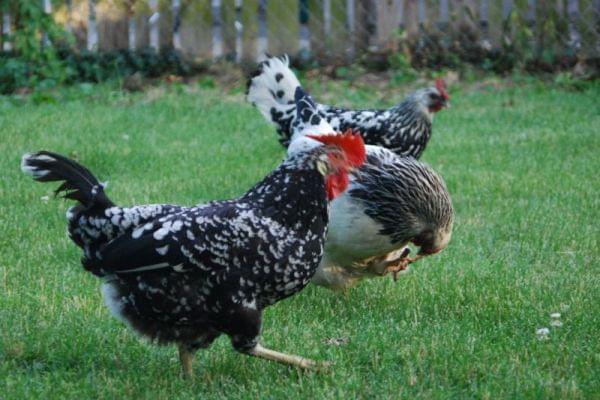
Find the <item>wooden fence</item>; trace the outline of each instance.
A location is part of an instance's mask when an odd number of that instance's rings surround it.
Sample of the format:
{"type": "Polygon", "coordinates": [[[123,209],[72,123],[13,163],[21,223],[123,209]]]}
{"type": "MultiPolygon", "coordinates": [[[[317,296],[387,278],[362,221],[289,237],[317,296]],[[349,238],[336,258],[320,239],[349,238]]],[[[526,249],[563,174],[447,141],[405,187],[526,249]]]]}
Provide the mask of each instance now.
{"type": "MultiPolygon", "coordinates": [[[[507,21],[525,24],[533,33],[547,29],[548,19],[552,17],[565,47],[599,56],[600,0],[347,0],[39,0],[42,8],[75,36],[78,48],[103,51],[124,48],[134,49],[150,47],[156,49],[174,48],[197,59],[216,59],[227,57],[238,62],[244,59],[254,60],[263,57],[266,52],[310,55],[323,59],[340,58],[351,59],[365,50],[393,50],[403,38],[430,34],[435,31],[442,34],[450,30],[467,29],[476,33],[484,46],[497,46],[502,35],[506,34],[507,21]],[[398,32],[406,32],[403,37],[398,32]]],[[[10,34],[16,27],[11,19],[10,6],[5,6],[2,12],[2,50],[11,50],[10,34]]]]}

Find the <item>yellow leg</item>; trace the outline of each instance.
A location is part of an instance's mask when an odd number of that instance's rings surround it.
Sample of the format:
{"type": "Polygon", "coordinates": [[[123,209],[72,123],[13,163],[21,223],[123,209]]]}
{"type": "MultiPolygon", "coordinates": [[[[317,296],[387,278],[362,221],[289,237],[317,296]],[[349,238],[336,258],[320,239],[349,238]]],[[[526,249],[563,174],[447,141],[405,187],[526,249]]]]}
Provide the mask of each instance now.
{"type": "Polygon", "coordinates": [[[316,370],[324,367],[328,367],[331,363],[319,363],[310,359],[309,359],[295,355],[290,355],[265,348],[262,345],[258,344],[249,352],[250,355],[294,366],[303,369],[311,369],[316,370]]]}
{"type": "Polygon", "coordinates": [[[182,365],[182,369],[184,378],[189,379],[193,379],[193,369],[192,365],[194,356],[194,352],[190,351],[185,345],[180,344],[178,347],[180,359],[182,365]]]}

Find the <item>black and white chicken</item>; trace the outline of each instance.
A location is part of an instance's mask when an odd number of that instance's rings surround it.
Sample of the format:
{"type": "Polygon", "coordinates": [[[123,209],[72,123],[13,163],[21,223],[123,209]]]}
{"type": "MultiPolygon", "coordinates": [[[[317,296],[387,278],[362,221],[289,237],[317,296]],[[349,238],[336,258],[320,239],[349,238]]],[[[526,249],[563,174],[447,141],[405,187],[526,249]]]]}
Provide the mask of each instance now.
{"type": "MultiPolygon", "coordinates": [[[[453,223],[453,209],[449,193],[443,180],[433,169],[411,157],[402,157],[383,147],[368,145],[366,163],[352,173],[349,189],[331,203],[330,222],[324,257],[313,279],[314,283],[333,289],[346,289],[366,277],[383,275],[389,272],[396,274],[406,269],[409,264],[424,256],[437,253],[445,248],[450,240],[453,223]],[[415,258],[408,257],[406,246],[409,242],[420,247],[419,253],[415,258]]],[[[307,135],[331,134],[335,130],[320,111],[321,109],[298,84],[294,89],[295,93],[293,104],[285,105],[292,111],[285,114],[290,116],[282,126],[279,112],[266,114],[279,129],[285,129],[283,135],[292,139],[288,151],[294,152],[308,143],[303,138],[307,135]]],[[[272,70],[263,68],[263,75],[256,76],[250,86],[249,96],[260,110],[276,109],[282,96],[270,89],[260,86],[268,82],[282,82],[281,76],[270,76],[272,70]],[[255,93],[269,93],[261,97],[255,93]]],[[[287,78],[291,81],[292,72],[288,69],[287,78]]]]}
{"type": "Polygon", "coordinates": [[[79,202],[67,212],[69,237],[83,250],[82,266],[103,280],[103,297],[112,314],[142,335],[158,343],[177,343],[184,375],[191,378],[193,356],[196,350],[207,347],[222,333],[229,336],[235,349],[243,353],[307,368],[318,365],[311,360],[270,350],[261,346],[258,340],[263,308],[298,292],[311,280],[321,259],[328,221],[328,202],[346,189],[350,169],[361,165],[365,156],[364,144],[359,135],[330,135],[304,139],[321,144],[314,149],[293,153],[276,169],[240,198],[234,200],[216,201],[193,207],[169,205],[118,207],[106,196],[103,186],[90,171],[76,162],[58,154],[46,151],[23,155],[21,169],[39,182],[62,182],[55,193],[79,202]]]}
{"type": "MultiPolygon", "coordinates": [[[[344,132],[349,129],[362,135],[365,144],[384,147],[399,155],[420,158],[431,137],[433,115],[449,105],[449,96],[442,80],[437,78],[435,86],[417,90],[406,97],[402,102],[388,109],[350,110],[316,103],[320,116],[324,117],[335,131],[344,132]]],[[[263,116],[274,123],[280,136],[280,143],[287,147],[293,138],[292,122],[295,117],[294,93],[297,87],[301,86],[297,78],[289,67],[289,58],[285,55],[281,57],[271,57],[261,63],[256,74],[248,81],[247,99],[259,109],[263,116]]]]}

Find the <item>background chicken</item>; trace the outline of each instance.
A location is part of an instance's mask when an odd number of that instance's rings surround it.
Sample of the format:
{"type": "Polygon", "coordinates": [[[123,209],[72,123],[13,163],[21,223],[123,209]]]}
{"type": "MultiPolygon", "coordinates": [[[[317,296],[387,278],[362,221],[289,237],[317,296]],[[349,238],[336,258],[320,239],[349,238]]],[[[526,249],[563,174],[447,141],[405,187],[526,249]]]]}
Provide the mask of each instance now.
{"type": "MultiPolygon", "coordinates": [[[[342,132],[350,129],[361,134],[366,144],[382,146],[397,154],[419,158],[425,149],[431,136],[433,115],[448,105],[449,97],[442,80],[438,79],[433,87],[418,90],[408,96],[400,104],[385,110],[348,110],[317,103],[318,114],[326,119],[335,131],[342,132]]],[[[290,70],[288,56],[271,57],[260,64],[257,74],[248,81],[247,99],[259,109],[264,116],[276,125],[282,145],[287,147],[292,139],[293,132],[291,128],[295,115],[294,93],[297,87],[301,86],[294,73],[290,70]]]]}
{"type": "Polygon", "coordinates": [[[24,156],[21,169],[39,182],[62,181],[56,193],[65,192],[65,197],[79,201],[67,214],[70,238],[84,250],[83,268],[104,279],[103,296],[110,311],[141,334],[159,343],[177,343],[185,376],[191,376],[193,354],[197,349],[206,347],[223,333],[231,337],[233,347],[243,353],[304,367],[315,366],[310,360],[269,350],[258,344],[262,310],[267,306],[294,294],[303,288],[312,277],[322,256],[328,218],[327,203],[347,186],[349,169],[364,162],[364,146],[361,137],[332,135],[315,138],[322,144],[313,150],[293,153],[274,171],[239,199],[213,202],[191,208],[168,205],[117,207],[104,193],[103,187],[90,171],[73,161],[57,154],[44,151],[24,156]]]}
{"type": "MultiPolygon", "coordinates": [[[[449,194],[442,178],[429,167],[411,157],[401,157],[379,146],[367,146],[367,161],[351,175],[351,181],[348,190],[333,201],[330,210],[330,222],[324,257],[313,279],[314,283],[334,289],[345,289],[366,277],[401,271],[418,258],[439,252],[445,248],[450,240],[453,222],[453,210],[449,194]],[[404,248],[410,242],[420,247],[417,258],[408,258],[404,248]]],[[[296,87],[294,117],[289,124],[293,139],[288,149],[292,154],[308,144],[303,138],[308,134],[328,134],[334,130],[326,119],[320,116],[317,106],[301,87],[296,87]]]]}

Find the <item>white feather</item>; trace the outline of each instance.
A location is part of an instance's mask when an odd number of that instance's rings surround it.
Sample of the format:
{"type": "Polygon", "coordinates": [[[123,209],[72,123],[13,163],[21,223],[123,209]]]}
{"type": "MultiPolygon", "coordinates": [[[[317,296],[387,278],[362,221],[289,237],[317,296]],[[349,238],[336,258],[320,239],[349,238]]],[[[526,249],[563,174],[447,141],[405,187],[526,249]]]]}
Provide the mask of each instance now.
{"type": "Polygon", "coordinates": [[[294,104],[288,104],[289,101],[294,101],[294,95],[296,88],[301,85],[294,73],[289,69],[289,58],[285,54],[282,58],[276,57],[272,57],[267,60],[268,64],[262,64],[261,68],[262,72],[252,79],[248,91],[247,100],[256,106],[267,120],[271,121],[271,109],[274,108],[279,111],[286,110],[291,107],[295,107],[294,104]],[[278,92],[282,91],[283,96],[275,98],[273,94],[278,92]],[[275,77],[279,74],[284,77],[278,81],[275,77]]]}

